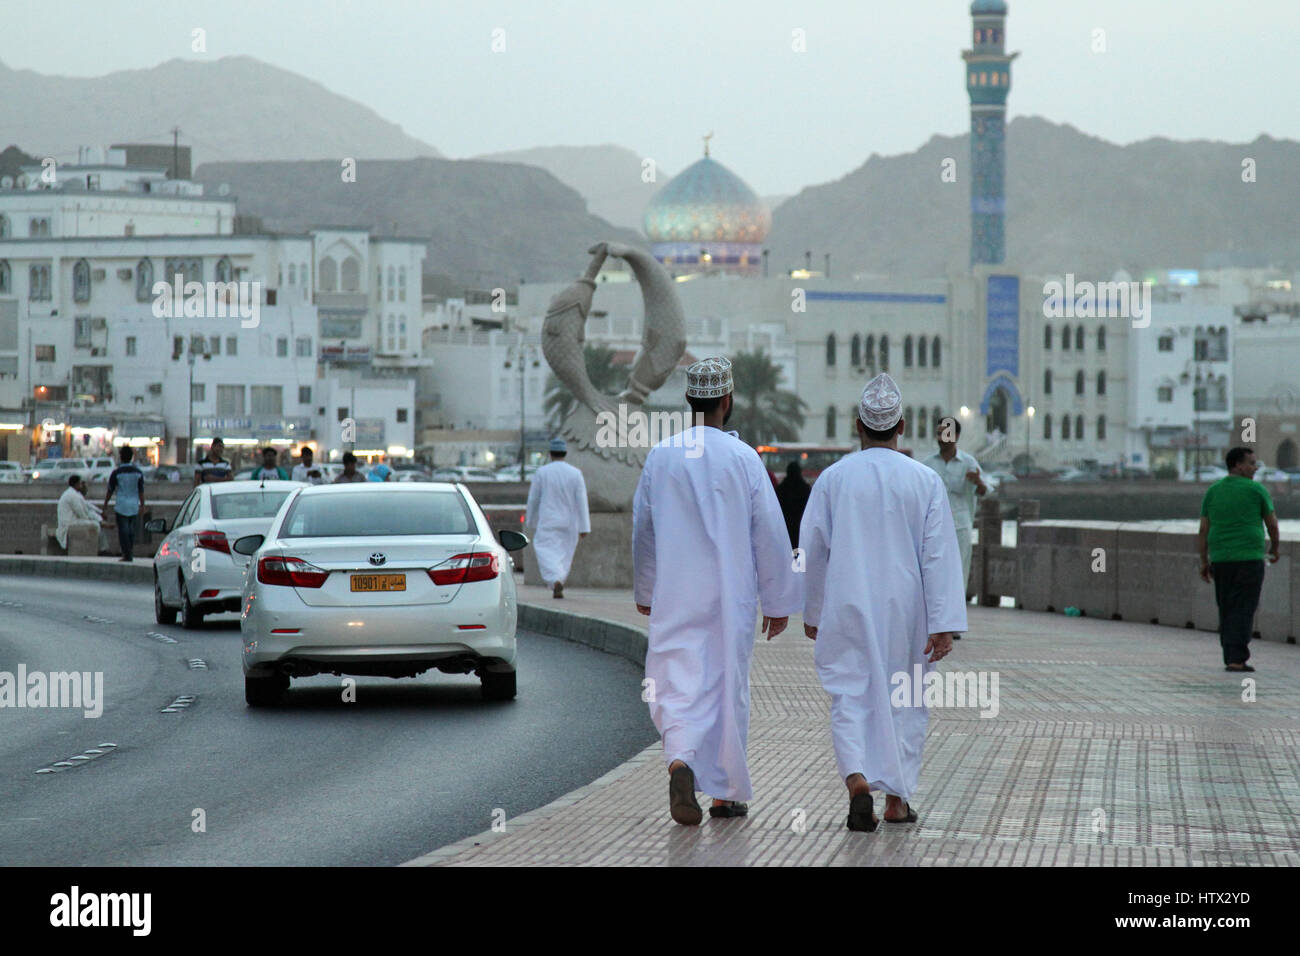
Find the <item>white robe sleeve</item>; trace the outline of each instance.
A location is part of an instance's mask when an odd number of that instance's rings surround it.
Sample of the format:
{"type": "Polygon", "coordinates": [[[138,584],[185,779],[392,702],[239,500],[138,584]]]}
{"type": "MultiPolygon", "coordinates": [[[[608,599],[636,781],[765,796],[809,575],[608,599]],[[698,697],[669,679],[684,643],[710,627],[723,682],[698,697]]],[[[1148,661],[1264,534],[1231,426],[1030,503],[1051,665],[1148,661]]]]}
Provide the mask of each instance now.
{"type": "Polygon", "coordinates": [[[799,546],[803,553],[805,571],[803,575],[804,599],[803,619],[805,624],[817,628],[821,619],[830,552],[831,522],[826,482],[814,482],[800,525],[799,546]]]}
{"type": "Polygon", "coordinates": [[[577,513],[575,517],[579,533],[589,533],[591,529],[586,484],[581,472],[576,472],[575,477],[575,494],[577,513]]]}
{"type": "Polygon", "coordinates": [[[526,507],[525,522],[525,528],[536,531],[541,494],[541,487],[545,480],[540,468],[531,481],[526,507]]]}
{"type": "Polygon", "coordinates": [[[801,600],[801,581],[792,566],[792,552],[789,545],[789,533],[770,478],[755,455],[749,469],[751,490],[751,544],[754,562],[758,577],[758,592],[763,615],[769,617],[786,617],[799,611],[801,600]]]}
{"type": "Polygon", "coordinates": [[[638,605],[652,606],[656,572],[655,536],[650,498],[650,486],[653,456],[653,450],[647,458],[635,493],[633,505],[633,543],[634,599],[638,605]]]}
{"type": "Polygon", "coordinates": [[[956,537],[955,527],[947,495],[941,481],[934,481],[924,525],[921,552],[921,574],[926,613],[926,633],[933,634],[947,632],[964,632],[968,629],[961,557],[956,537]]]}

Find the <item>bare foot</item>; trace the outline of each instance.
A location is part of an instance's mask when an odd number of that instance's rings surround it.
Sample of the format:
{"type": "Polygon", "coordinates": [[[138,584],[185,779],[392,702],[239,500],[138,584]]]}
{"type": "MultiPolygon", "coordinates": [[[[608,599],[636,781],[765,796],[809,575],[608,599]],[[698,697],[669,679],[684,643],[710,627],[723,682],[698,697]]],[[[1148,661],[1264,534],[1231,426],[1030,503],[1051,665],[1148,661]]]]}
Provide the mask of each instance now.
{"type": "Polygon", "coordinates": [[[668,769],[670,777],[675,770],[686,766],[683,760],[678,759],[671,762],[668,769]]]}
{"type": "Polygon", "coordinates": [[[908,808],[906,802],[897,796],[891,795],[886,795],[886,806],[884,814],[886,820],[904,820],[908,815],[908,808]]]}

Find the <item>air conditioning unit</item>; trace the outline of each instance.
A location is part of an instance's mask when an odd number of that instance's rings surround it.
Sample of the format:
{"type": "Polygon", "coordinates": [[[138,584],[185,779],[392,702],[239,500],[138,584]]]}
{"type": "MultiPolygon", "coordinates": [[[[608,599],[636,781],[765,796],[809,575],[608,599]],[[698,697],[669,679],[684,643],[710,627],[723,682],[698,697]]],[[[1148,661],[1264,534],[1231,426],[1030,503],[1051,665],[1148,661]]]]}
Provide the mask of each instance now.
{"type": "Polygon", "coordinates": [[[150,383],[148,386],[149,393],[156,396],[161,394],[162,390],[162,383],[150,383]]]}
{"type": "Polygon", "coordinates": [[[134,274],[133,270],[130,268],[119,268],[116,272],[118,278],[125,281],[129,281],[133,278],[134,274]]]}
{"type": "Polygon", "coordinates": [[[97,357],[101,356],[104,352],[104,350],[97,347],[91,349],[91,357],[97,357]]]}
{"type": "Polygon", "coordinates": [[[103,281],[106,277],[106,270],[101,268],[92,270],[92,281],[103,281]]]}

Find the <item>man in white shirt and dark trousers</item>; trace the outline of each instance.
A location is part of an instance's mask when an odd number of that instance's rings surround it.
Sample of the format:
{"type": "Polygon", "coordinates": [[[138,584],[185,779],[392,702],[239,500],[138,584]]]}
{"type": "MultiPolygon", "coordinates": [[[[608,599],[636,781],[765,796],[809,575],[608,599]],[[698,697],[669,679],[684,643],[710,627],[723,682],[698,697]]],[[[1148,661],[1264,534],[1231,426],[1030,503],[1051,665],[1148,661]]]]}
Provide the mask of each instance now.
{"type": "Polygon", "coordinates": [[[961,556],[964,593],[968,595],[976,496],[981,497],[988,492],[979,463],[972,455],[958,449],[957,444],[961,431],[961,424],[955,417],[949,416],[939,420],[936,427],[939,451],[926,459],[924,463],[939,474],[946,488],[961,556]]]}

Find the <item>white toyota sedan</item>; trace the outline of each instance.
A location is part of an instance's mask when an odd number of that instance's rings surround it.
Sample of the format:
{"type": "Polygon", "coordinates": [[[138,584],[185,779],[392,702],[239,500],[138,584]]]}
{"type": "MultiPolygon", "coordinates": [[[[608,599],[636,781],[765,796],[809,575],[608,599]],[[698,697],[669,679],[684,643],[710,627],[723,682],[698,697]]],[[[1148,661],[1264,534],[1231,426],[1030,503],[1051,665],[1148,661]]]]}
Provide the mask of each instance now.
{"type": "Polygon", "coordinates": [[[447,483],[364,483],[306,487],[292,492],[265,535],[255,534],[234,542],[236,552],[253,556],[243,595],[242,629],[246,701],[250,707],[272,704],[288,689],[291,678],[321,674],[412,677],[434,668],[447,673],[476,673],[485,699],[508,700],[516,697],[516,597],[510,552],[526,546],[526,536],[505,530],[498,544],[483,512],[465,487],[447,483]]]}
{"type": "Polygon", "coordinates": [[[168,532],[154,558],[155,617],[159,624],[175,624],[178,613],[185,628],[198,628],[206,614],[240,611],[245,573],[249,563],[247,557],[232,553],[231,544],[238,538],[268,530],[276,513],[292,491],[305,485],[296,481],[232,481],[211,483],[197,487],[184,501],[170,527],[165,519],[153,519],[144,526],[151,532],[168,532]]]}

